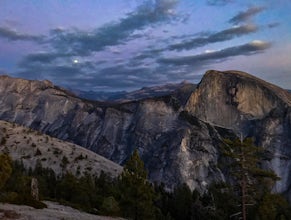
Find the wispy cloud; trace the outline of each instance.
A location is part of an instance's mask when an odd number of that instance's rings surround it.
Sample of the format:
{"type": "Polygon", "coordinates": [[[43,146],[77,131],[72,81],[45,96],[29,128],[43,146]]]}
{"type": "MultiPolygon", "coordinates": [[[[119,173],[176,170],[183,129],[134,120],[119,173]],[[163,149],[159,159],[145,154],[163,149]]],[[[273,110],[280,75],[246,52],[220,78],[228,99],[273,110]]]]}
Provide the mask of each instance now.
{"type": "Polygon", "coordinates": [[[58,54],[52,53],[45,52],[41,53],[38,53],[30,54],[24,57],[19,63],[19,67],[28,67],[26,66],[32,63],[46,63],[48,64],[55,60],[57,57],[64,56],[64,54],[58,54]]]}
{"type": "Polygon", "coordinates": [[[236,24],[237,24],[248,21],[253,17],[259,13],[265,10],[267,8],[263,7],[251,7],[246,10],[247,11],[242,11],[240,12],[235,16],[229,20],[229,23],[236,24]]]}
{"type": "MultiPolygon", "coordinates": [[[[101,51],[107,46],[112,46],[124,43],[136,31],[161,23],[169,22],[176,17],[175,8],[179,0],[156,0],[154,1],[146,1],[133,12],[118,21],[107,24],[93,31],[89,32],[74,30],[67,31],[63,30],[55,30],[51,32],[50,42],[54,48],[63,52],[75,55],[87,55],[92,52],[101,51]]],[[[140,37],[140,35],[135,35],[136,37],[140,37]]]]}
{"type": "Polygon", "coordinates": [[[188,40],[186,40],[180,43],[170,45],[168,48],[170,50],[188,50],[199,47],[207,45],[207,44],[219,42],[230,40],[236,37],[238,37],[252,33],[257,31],[258,29],[257,25],[248,24],[247,25],[237,26],[227,29],[221,31],[207,36],[202,37],[198,37],[188,40]]]}
{"type": "Polygon", "coordinates": [[[33,65],[30,70],[25,70],[18,73],[18,75],[33,79],[37,79],[45,76],[57,84],[70,88],[76,86],[80,89],[87,90],[97,90],[101,88],[105,90],[108,89],[110,90],[115,89],[119,90],[126,89],[137,89],[145,85],[145,84],[150,85],[158,84],[163,82],[157,74],[148,68],[137,67],[133,68],[126,67],[125,65],[118,65],[109,67],[99,68],[97,72],[94,63],[89,63],[89,67],[87,64],[81,65],[59,65],[55,66],[51,65],[46,65],[36,71],[29,71],[31,70],[35,70],[33,65]]]}
{"type": "Polygon", "coordinates": [[[232,3],[235,1],[233,0],[207,0],[207,4],[213,6],[223,6],[227,4],[232,3]]]}
{"type": "Polygon", "coordinates": [[[160,64],[161,63],[168,64],[176,66],[185,65],[190,65],[194,66],[199,65],[203,65],[213,63],[221,62],[231,58],[232,57],[242,55],[248,56],[263,52],[265,50],[271,47],[271,43],[262,41],[261,41],[256,40],[249,43],[237,46],[226,48],[218,51],[204,52],[206,53],[196,55],[179,57],[169,58],[165,58],[159,59],[160,64]]]}
{"type": "MultiPolygon", "coordinates": [[[[178,52],[182,51],[189,54],[193,49],[215,43],[227,41],[258,32],[263,26],[256,25],[251,23],[241,23],[249,20],[265,8],[251,8],[238,14],[229,20],[234,26],[214,32],[208,30],[202,34],[188,33],[184,35],[166,33],[154,39],[146,32],[155,31],[163,25],[173,25],[173,21],[183,22],[176,11],[179,0],[146,0],[135,10],[116,21],[101,26],[93,30],[86,31],[78,29],[65,29],[57,28],[50,31],[47,36],[32,36],[11,31],[6,32],[0,29],[0,36],[12,40],[33,41],[40,44],[41,52],[30,53],[18,63],[19,71],[18,76],[35,79],[46,78],[60,85],[68,87],[77,87],[84,90],[113,89],[136,89],[148,85],[152,85],[189,79],[195,79],[200,76],[193,72],[215,63],[222,62],[236,56],[242,55],[249,56],[263,52],[271,46],[270,42],[256,41],[237,46],[231,46],[218,51],[209,50],[201,54],[189,56],[178,56],[178,52]],[[165,54],[176,54],[178,57],[166,57],[165,54]]],[[[218,5],[223,5],[233,2],[229,0],[209,0],[207,4],[218,5]]],[[[268,26],[276,26],[276,23],[268,26]]]]}
{"type": "Polygon", "coordinates": [[[4,38],[9,40],[12,41],[26,41],[41,42],[43,40],[43,36],[37,36],[26,34],[20,33],[16,31],[9,29],[11,28],[4,27],[0,27],[0,38],[4,38]]]}
{"type": "MultiPolygon", "coordinates": [[[[50,31],[49,35],[44,38],[40,43],[45,47],[46,52],[37,52],[26,56],[20,61],[18,65],[21,69],[17,74],[31,78],[37,78],[44,76],[55,82],[61,81],[62,86],[65,82],[72,83],[77,83],[84,82],[84,85],[89,85],[93,88],[110,85],[112,89],[117,84],[121,87],[136,87],[146,82],[151,83],[155,83],[155,73],[148,77],[152,70],[144,67],[142,61],[137,66],[129,64],[134,62],[134,58],[124,65],[114,65],[114,67],[109,67],[106,63],[96,60],[95,56],[104,52],[109,53],[116,57],[120,56],[121,51],[114,46],[123,45],[138,38],[144,38],[143,34],[135,34],[139,31],[149,28],[155,27],[162,24],[168,24],[173,21],[176,21],[179,16],[176,12],[176,7],[179,1],[177,0],[146,0],[132,12],[117,21],[106,24],[91,31],[84,31],[77,29],[67,29],[57,28],[50,31]],[[76,57],[82,57],[87,61],[74,64],[72,61],[76,57]]],[[[29,40],[29,36],[18,34],[13,34],[20,40],[29,40]]],[[[124,63],[122,59],[119,63],[124,63]]]]}
{"type": "Polygon", "coordinates": [[[81,56],[86,56],[88,57],[97,52],[102,52],[108,49],[114,54],[120,54],[121,51],[110,46],[123,45],[130,41],[144,37],[140,34],[136,34],[136,32],[145,29],[154,25],[164,24],[175,20],[178,16],[176,13],[176,7],[179,1],[177,0],[146,0],[138,7],[133,12],[129,13],[124,17],[115,22],[112,22],[90,31],[84,31],[77,29],[70,29],[56,28],[51,30],[48,36],[32,36],[15,32],[4,28],[0,29],[0,36],[13,40],[28,40],[37,42],[46,47],[46,52],[29,54],[19,62],[19,68],[31,68],[31,66],[35,67],[37,64],[41,68],[45,65],[52,63],[56,65],[55,60],[69,60],[70,57],[81,56]]]}
{"type": "Polygon", "coordinates": [[[270,23],[266,26],[268,26],[268,28],[274,28],[279,26],[281,24],[278,22],[272,22],[274,23],[270,23]]]}

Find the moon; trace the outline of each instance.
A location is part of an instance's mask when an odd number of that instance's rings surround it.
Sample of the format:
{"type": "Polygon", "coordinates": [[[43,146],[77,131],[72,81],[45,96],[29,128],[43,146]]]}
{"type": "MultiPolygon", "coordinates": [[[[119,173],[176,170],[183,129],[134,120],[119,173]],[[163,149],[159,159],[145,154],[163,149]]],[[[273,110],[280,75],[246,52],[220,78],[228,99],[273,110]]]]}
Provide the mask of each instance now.
{"type": "Polygon", "coordinates": [[[75,59],[74,58],[73,63],[77,64],[78,62],[79,64],[79,60],[75,59]]]}

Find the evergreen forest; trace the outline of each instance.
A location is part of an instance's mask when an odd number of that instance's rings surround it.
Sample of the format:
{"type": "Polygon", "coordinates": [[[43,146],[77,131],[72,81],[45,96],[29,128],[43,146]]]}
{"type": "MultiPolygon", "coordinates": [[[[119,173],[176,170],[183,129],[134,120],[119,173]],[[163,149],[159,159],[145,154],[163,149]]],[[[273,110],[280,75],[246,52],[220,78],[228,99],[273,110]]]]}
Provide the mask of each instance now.
{"type": "Polygon", "coordinates": [[[17,204],[23,204],[38,208],[47,207],[41,201],[46,200],[56,201],[93,214],[112,216],[119,216],[129,219],[138,220],[149,219],[168,220],[172,219],[178,220],[241,219],[276,220],[291,219],[291,207],[283,195],[276,194],[271,191],[273,184],[280,179],[271,171],[267,171],[260,168],[260,158],[263,154],[253,143],[251,139],[247,139],[242,142],[238,140],[225,140],[221,150],[224,157],[223,165],[228,171],[231,181],[227,183],[223,182],[212,183],[204,192],[192,191],[186,184],[182,184],[171,190],[165,188],[163,184],[150,183],[147,179],[147,171],[136,149],[124,166],[124,170],[118,178],[112,178],[103,172],[96,178],[86,174],[78,178],[68,172],[58,177],[50,168],[43,168],[39,162],[34,169],[27,170],[20,162],[14,161],[6,154],[0,154],[0,201],[17,204]],[[40,200],[35,200],[31,194],[31,178],[36,178],[38,182],[40,200]]]}

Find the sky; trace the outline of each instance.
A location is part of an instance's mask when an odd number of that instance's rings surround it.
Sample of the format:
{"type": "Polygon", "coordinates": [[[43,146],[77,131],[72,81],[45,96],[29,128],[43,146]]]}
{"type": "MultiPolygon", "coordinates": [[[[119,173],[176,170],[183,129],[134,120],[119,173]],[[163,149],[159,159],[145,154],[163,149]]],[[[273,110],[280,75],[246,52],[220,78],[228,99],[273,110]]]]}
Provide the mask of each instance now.
{"type": "Polygon", "coordinates": [[[197,84],[208,69],[225,70],[237,70],[244,71],[284,88],[291,90],[291,0],[0,0],[0,73],[22,78],[41,80],[47,79],[60,86],[68,88],[89,91],[118,91],[123,90],[130,91],[141,88],[169,83],[178,83],[185,80],[197,84]]]}

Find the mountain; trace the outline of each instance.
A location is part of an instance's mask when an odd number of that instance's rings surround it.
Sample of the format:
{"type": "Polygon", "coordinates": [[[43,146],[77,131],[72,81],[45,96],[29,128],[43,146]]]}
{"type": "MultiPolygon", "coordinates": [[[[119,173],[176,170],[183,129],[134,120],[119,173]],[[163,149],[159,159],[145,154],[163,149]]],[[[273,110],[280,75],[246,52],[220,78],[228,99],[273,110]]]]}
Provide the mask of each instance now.
{"type": "Polygon", "coordinates": [[[184,81],[178,84],[168,84],[159,86],[149,87],[143,87],[142,89],[134,91],[129,92],[123,91],[112,92],[108,92],[98,91],[100,92],[89,91],[71,90],[73,93],[82,98],[90,100],[107,101],[112,101],[120,103],[139,100],[143,99],[163,96],[172,94],[178,90],[186,90],[190,93],[194,91],[196,86],[195,84],[190,83],[186,81],[184,81]]]}
{"type": "Polygon", "coordinates": [[[264,167],[273,169],[281,178],[273,190],[284,193],[291,198],[291,95],[287,91],[248,74],[237,71],[227,71],[223,72],[211,70],[206,73],[195,89],[179,89],[168,95],[121,103],[89,101],[79,98],[72,94],[53,85],[47,81],[31,81],[4,76],[0,77],[0,119],[15,122],[64,140],[68,140],[93,151],[117,163],[122,164],[126,161],[134,149],[138,149],[149,172],[149,178],[155,182],[164,182],[169,189],[180,183],[186,183],[193,189],[203,190],[213,181],[223,181],[228,177],[219,166],[222,157],[219,150],[221,142],[225,137],[233,137],[237,135],[252,136],[256,138],[256,144],[266,149],[268,153],[262,163],[264,167]]]}
{"type": "Polygon", "coordinates": [[[118,176],[122,172],[122,167],[105,158],[100,156],[93,152],[72,143],[66,142],[60,140],[22,126],[3,121],[0,120],[0,153],[7,153],[11,156],[13,160],[21,161],[25,167],[34,169],[37,163],[39,163],[45,168],[52,168],[57,176],[69,172],[77,176],[81,176],[87,173],[93,176],[99,176],[102,171],[114,177],[118,176]]]}
{"type": "Polygon", "coordinates": [[[86,91],[74,89],[69,89],[71,88],[67,89],[72,92],[77,96],[81,98],[90,100],[107,101],[114,101],[120,99],[125,96],[128,92],[124,91],[111,92],[97,91],[86,91]]]}

